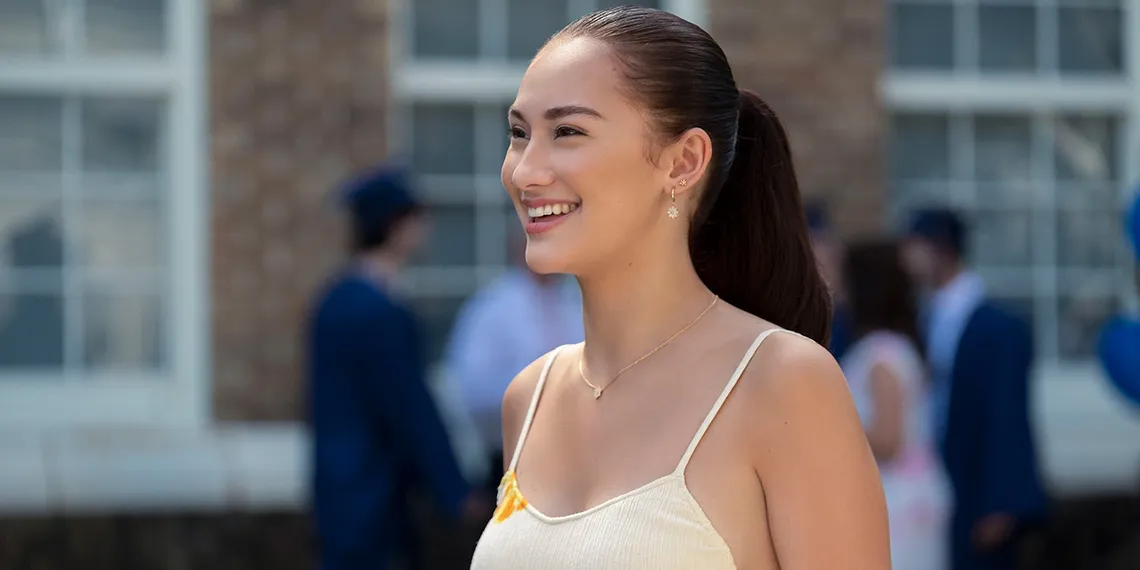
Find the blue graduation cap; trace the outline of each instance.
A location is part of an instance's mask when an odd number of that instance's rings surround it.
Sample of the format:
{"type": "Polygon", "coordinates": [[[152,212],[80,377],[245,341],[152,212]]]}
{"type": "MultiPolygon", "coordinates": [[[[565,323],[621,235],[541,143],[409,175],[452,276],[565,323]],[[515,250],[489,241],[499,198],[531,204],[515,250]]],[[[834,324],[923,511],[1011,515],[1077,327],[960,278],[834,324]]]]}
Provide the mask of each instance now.
{"type": "Polygon", "coordinates": [[[400,163],[387,163],[377,168],[359,174],[346,183],[339,194],[339,204],[348,210],[358,231],[368,234],[386,234],[393,223],[406,215],[419,209],[421,205],[414,195],[411,171],[400,163]]]}
{"type": "Polygon", "coordinates": [[[922,238],[929,241],[937,246],[960,256],[965,253],[966,245],[966,232],[965,225],[961,217],[955,211],[945,208],[924,208],[915,212],[909,231],[909,236],[922,238]]]}

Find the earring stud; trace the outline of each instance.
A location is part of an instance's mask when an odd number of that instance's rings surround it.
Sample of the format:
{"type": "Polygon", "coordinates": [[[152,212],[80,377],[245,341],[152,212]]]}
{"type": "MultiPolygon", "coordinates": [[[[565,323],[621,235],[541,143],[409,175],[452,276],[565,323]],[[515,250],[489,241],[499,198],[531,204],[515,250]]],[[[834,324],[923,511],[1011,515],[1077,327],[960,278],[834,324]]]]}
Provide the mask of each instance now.
{"type": "MultiPolygon", "coordinates": [[[[670,219],[676,219],[679,215],[679,211],[676,205],[675,194],[675,188],[671,188],[671,204],[667,211],[667,215],[668,215],[670,219]]],[[[682,181],[683,186],[684,181],[682,181]]]]}

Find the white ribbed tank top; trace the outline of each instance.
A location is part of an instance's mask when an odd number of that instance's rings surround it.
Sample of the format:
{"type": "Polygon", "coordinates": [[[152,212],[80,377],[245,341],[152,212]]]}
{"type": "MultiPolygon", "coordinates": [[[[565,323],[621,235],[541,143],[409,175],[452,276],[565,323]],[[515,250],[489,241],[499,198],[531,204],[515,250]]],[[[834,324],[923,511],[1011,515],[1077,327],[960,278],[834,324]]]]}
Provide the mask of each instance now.
{"type": "Polygon", "coordinates": [[[498,508],[482,534],[472,560],[471,570],[695,570],[735,570],[736,566],[728,546],[713,526],[685,483],[685,471],[692,455],[764,339],[780,329],[769,329],[759,335],[746,352],[728,383],[700,426],[674,471],[649,483],[581,512],[563,516],[546,516],[522,497],[514,474],[552,364],[563,347],[554,350],[548,357],[540,376],[511,461],[499,489],[498,508]]]}

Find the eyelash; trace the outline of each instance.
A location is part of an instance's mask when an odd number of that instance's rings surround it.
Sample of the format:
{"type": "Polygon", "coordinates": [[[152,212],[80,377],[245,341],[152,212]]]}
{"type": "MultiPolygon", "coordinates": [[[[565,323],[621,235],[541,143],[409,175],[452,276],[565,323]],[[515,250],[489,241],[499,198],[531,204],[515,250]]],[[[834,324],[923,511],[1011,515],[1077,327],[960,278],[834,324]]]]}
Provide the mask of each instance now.
{"type": "MultiPolygon", "coordinates": [[[[555,138],[559,138],[567,136],[572,136],[585,134],[579,130],[568,126],[561,126],[555,129],[555,138]]],[[[511,126],[508,130],[508,134],[509,138],[526,138],[526,133],[520,127],[511,126]]]]}

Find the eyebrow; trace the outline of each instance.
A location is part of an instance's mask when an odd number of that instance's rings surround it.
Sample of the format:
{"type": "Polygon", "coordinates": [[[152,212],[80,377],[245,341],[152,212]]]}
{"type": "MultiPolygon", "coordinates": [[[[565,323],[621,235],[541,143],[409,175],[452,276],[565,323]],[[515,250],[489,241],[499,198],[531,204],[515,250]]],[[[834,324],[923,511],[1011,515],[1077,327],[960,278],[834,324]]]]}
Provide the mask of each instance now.
{"type": "MultiPolygon", "coordinates": [[[[577,105],[566,105],[551,108],[546,110],[543,114],[543,118],[548,121],[552,121],[575,115],[585,115],[600,119],[604,118],[599,112],[589,107],[577,105]]],[[[509,111],[509,115],[523,121],[526,119],[520,111],[512,107],[509,111]]]]}

